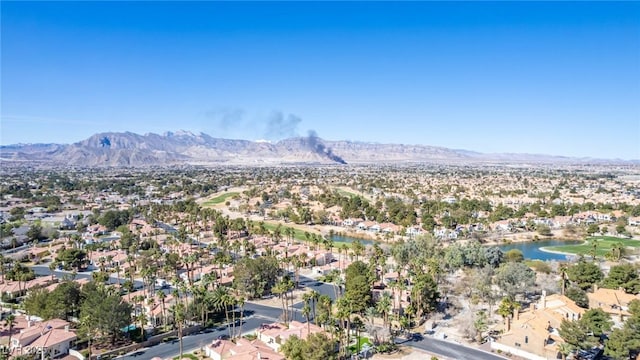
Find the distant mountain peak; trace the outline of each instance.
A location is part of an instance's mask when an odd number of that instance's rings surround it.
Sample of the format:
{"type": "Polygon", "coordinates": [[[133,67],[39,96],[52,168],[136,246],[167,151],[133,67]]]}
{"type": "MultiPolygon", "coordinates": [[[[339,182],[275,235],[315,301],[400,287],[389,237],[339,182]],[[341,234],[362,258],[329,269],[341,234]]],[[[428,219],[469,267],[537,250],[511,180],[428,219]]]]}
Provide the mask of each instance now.
{"type": "Polygon", "coordinates": [[[386,144],[352,141],[326,141],[314,135],[285,139],[275,142],[264,140],[253,141],[216,138],[201,132],[197,135],[190,131],[178,130],[160,135],[153,133],[142,135],[130,132],[108,132],[96,134],[84,140],[69,145],[51,144],[23,144],[0,146],[0,161],[6,162],[13,161],[22,163],[37,162],[43,164],[85,166],[165,166],[178,164],[215,165],[225,164],[236,165],[315,164],[426,163],[430,162],[447,163],[583,163],[611,163],[638,164],[638,161],[621,161],[542,155],[520,154],[485,154],[467,150],[460,150],[424,145],[386,144]]]}

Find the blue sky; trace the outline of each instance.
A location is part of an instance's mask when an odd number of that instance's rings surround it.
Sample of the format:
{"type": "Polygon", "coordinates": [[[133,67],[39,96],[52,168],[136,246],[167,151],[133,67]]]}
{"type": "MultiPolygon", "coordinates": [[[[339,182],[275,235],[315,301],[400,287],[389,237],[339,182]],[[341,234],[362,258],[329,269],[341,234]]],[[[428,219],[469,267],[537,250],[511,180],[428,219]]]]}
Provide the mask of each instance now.
{"type": "Polygon", "coordinates": [[[314,130],[324,139],[436,145],[485,152],[520,152],[608,158],[640,159],[640,2],[323,2],[192,2],[1,2],[1,143],[75,142],[104,131],[160,132],[182,129],[220,137],[273,140],[314,130]]]}

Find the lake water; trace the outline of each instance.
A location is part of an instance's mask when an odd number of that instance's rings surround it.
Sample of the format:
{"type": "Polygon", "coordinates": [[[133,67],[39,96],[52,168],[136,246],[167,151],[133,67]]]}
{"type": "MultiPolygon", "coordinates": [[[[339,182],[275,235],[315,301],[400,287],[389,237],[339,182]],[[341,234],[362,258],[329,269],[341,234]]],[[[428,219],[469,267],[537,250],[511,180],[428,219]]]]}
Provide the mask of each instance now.
{"type": "Polygon", "coordinates": [[[512,249],[517,249],[521,251],[525,259],[542,260],[542,261],[555,260],[564,261],[568,259],[568,256],[575,256],[573,255],[566,255],[547,252],[540,250],[541,247],[545,247],[565,245],[578,244],[582,243],[582,241],[573,241],[551,240],[544,240],[540,241],[530,242],[515,243],[503,245],[497,245],[504,253],[512,249]]]}
{"type": "Polygon", "coordinates": [[[347,236],[333,235],[330,239],[335,243],[351,243],[357,240],[358,240],[364,245],[373,245],[375,242],[371,240],[356,238],[347,236]]]}

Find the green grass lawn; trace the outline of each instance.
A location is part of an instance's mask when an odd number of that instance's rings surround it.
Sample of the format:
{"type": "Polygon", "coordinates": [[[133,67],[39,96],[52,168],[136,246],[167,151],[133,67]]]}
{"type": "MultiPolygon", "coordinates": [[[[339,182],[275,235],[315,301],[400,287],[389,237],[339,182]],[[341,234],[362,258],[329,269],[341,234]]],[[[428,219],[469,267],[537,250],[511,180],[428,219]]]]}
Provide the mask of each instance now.
{"type": "Polygon", "coordinates": [[[546,247],[548,250],[580,255],[591,255],[594,245],[594,241],[596,244],[596,256],[602,257],[610,253],[615,244],[620,243],[626,248],[640,249],[640,241],[631,239],[602,236],[588,238],[584,244],[558,246],[546,247]]]}
{"type": "Polygon", "coordinates": [[[335,190],[337,191],[339,195],[344,196],[353,197],[357,196],[357,194],[338,188],[335,190]]]}
{"type": "MultiPolygon", "coordinates": [[[[305,241],[306,241],[305,232],[306,231],[298,229],[292,227],[294,230],[294,238],[298,240],[305,241]]],[[[270,231],[271,231],[275,230],[278,225],[278,223],[276,223],[264,222],[265,228],[270,231]]],[[[282,238],[285,239],[288,237],[285,232],[284,233],[285,228],[290,227],[283,224],[279,224],[281,225],[281,230],[282,238]]]]}
{"type": "Polygon", "coordinates": [[[210,206],[219,204],[224,202],[229,198],[233,197],[240,194],[237,192],[228,192],[230,193],[225,193],[208,200],[203,203],[202,202],[202,206],[210,206]]]}
{"type": "Polygon", "coordinates": [[[363,345],[366,344],[372,345],[371,341],[368,338],[364,337],[359,337],[358,339],[358,343],[353,345],[349,346],[350,350],[355,353],[356,351],[357,353],[358,349],[362,350],[363,345]]]}
{"type": "MultiPolygon", "coordinates": [[[[182,358],[187,358],[193,360],[198,360],[200,359],[196,356],[192,354],[183,354],[182,358]]],[[[178,360],[180,356],[177,356],[172,359],[177,360],[178,360]]]]}
{"type": "MultiPolygon", "coordinates": [[[[305,235],[305,231],[300,229],[294,228],[294,239],[304,242],[308,241],[305,235]]],[[[344,244],[349,248],[352,248],[352,243],[334,241],[334,252],[344,244]]],[[[276,223],[264,222],[266,230],[272,231],[276,228],[278,224],[276,223]]],[[[285,239],[288,237],[284,234],[284,230],[287,226],[281,223],[282,234],[282,238],[285,239]]],[[[321,242],[317,247],[324,249],[324,246],[321,242]]]]}

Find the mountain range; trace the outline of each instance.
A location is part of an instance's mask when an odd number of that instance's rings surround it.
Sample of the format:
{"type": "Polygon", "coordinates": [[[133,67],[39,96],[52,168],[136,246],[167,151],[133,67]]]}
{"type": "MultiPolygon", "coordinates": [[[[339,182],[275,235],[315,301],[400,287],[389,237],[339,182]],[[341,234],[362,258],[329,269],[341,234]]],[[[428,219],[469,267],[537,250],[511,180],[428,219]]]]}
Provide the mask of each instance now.
{"type": "Polygon", "coordinates": [[[63,165],[89,167],[112,166],[139,167],[185,164],[194,165],[266,165],[289,164],[344,164],[405,163],[435,162],[440,163],[474,163],[481,162],[504,163],[561,163],[565,164],[604,163],[639,163],[635,161],[610,160],[530,154],[484,154],[478,152],[423,145],[387,144],[347,141],[326,141],[311,132],[310,136],[289,138],[276,142],[240,140],[215,138],[203,133],[196,134],[185,131],[178,131],[161,134],[150,133],[143,135],[130,132],[119,133],[111,132],[96,134],[85,140],[71,144],[20,144],[0,146],[0,161],[7,163],[41,164],[55,166],[63,165]]]}

